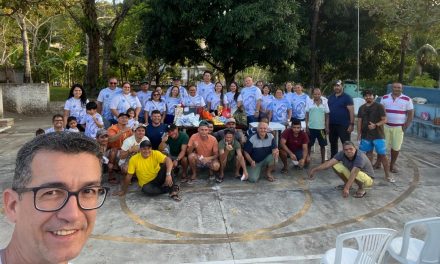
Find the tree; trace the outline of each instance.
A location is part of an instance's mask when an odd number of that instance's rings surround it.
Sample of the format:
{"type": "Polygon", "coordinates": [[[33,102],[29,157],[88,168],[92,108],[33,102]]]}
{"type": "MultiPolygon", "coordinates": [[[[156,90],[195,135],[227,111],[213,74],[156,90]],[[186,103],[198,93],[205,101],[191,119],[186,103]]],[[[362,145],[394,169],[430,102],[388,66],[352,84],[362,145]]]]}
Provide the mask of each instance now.
{"type": "Polygon", "coordinates": [[[401,37],[400,46],[400,61],[398,73],[398,80],[403,83],[406,56],[410,43],[411,35],[417,32],[425,31],[426,32],[434,26],[439,24],[440,18],[438,14],[440,13],[440,3],[436,0],[415,1],[411,0],[361,0],[361,5],[367,9],[372,15],[379,15],[384,19],[387,26],[394,29],[401,37]]]}
{"type": "Polygon", "coordinates": [[[147,11],[145,15],[142,39],[147,56],[152,59],[161,59],[170,64],[179,63],[183,65],[189,64],[193,65],[202,62],[207,63],[215,69],[223,73],[227,83],[233,81],[235,74],[250,66],[257,65],[261,67],[270,66],[278,67],[291,60],[297,48],[297,41],[299,37],[297,25],[299,19],[297,13],[298,3],[294,0],[276,0],[272,1],[262,0],[251,1],[243,0],[189,0],[185,1],[165,0],[151,0],[150,5],[151,9],[147,11]]]}

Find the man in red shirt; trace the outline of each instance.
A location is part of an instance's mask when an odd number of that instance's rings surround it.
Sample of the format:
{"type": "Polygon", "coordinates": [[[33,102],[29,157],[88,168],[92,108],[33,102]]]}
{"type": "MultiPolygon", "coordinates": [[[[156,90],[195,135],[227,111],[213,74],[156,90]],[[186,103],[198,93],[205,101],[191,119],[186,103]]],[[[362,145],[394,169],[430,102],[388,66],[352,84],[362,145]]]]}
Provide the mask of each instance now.
{"type": "Polygon", "coordinates": [[[293,164],[301,169],[306,165],[306,158],[308,154],[308,147],[309,139],[306,133],[301,130],[301,122],[298,120],[294,120],[290,129],[286,129],[281,135],[280,146],[280,157],[283,163],[282,173],[287,173],[288,171],[287,159],[288,157],[292,160],[293,164]]]}

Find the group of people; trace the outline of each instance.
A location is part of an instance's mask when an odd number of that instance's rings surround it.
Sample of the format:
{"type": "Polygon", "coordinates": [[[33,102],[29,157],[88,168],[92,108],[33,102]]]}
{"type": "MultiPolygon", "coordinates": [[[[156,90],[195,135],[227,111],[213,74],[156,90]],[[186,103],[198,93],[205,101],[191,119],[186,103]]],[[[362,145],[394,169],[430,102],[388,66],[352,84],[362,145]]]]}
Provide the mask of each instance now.
{"type": "Polygon", "coordinates": [[[242,90],[235,81],[230,84],[230,90],[224,94],[224,86],[219,82],[211,83],[211,72],[203,73],[203,80],[196,85],[188,85],[188,90],[180,84],[180,79],[174,77],[173,84],[162,94],[160,86],[150,91],[148,82],[142,82],[140,91],[132,91],[129,83],[123,83],[122,88],[118,88],[116,78],[109,78],[108,87],[100,91],[97,101],[89,102],[81,85],[73,85],[64,108],[64,115],[54,115],[53,126],[45,132],[67,131],[74,132],[83,131],[85,135],[97,139],[104,156],[103,162],[108,169],[108,181],[114,185],[122,181],[121,190],[114,194],[124,195],[134,175],[145,194],[152,195],[168,192],[173,200],[180,201],[176,174],[180,173],[180,181],[190,184],[197,182],[199,169],[207,169],[210,178],[221,184],[228,170],[234,177],[252,182],[257,182],[263,169],[267,181],[274,181],[273,171],[279,158],[282,162],[281,172],[287,174],[291,164],[299,170],[310,164],[311,148],[317,140],[321,151],[321,165],[309,171],[311,179],[321,169],[332,167],[346,183],[341,187],[345,192],[355,181],[359,186],[356,197],[364,197],[363,184],[351,176],[359,173],[348,166],[350,174],[338,167],[350,155],[344,150],[353,147],[354,156],[363,160],[355,166],[372,179],[375,171],[368,167],[373,161],[373,149],[377,154],[377,159],[374,163],[374,169],[383,166],[386,180],[390,182],[396,181],[390,172],[397,173],[396,160],[402,143],[404,130],[411,124],[413,113],[412,99],[402,94],[402,84],[393,83],[391,93],[383,96],[380,103],[375,101],[375,95],[369,90],[364,91],[365,104],[360,107],[357,116],[357,138],[360,152],[351,141],[351,133],[355,126],[355,113],[352,96],[345,94],[341,80],[334,82],[332,94],[325,98],[319,88],[313,88],[310,96],[304,92],[301,84],[285,83],[284,89],[276,88],[272,97],[270,87],[259,80],[255,86],[251,77],[245,77],[242,90]],[[213,122],[201,121],[195,133],[189,135],[174,124],[174,108],[179,107],[202,107],[218,115],[219,107],[230,108],[232,112],[244,111],[248,123],[259,122],[256,129],[238,129],[235,118],[229,118],[225,124],[226,128],[215,132],[213,122]],[[271,131],[270,122],[284,124],[286,128],[279,137],[271,131]],[[326,160],[327,135],[330,142],[330,159],[326,160]],[[387,142],[391,149],[391,163],[387,157],[387,142]],[[343,151],[338,153],[338,143],[343,143],[343,151]],[[116,177],[117,170],[123,176],[121,180],[116,177]],[[356,166],[363,163],[362,169],[356,166]]]}

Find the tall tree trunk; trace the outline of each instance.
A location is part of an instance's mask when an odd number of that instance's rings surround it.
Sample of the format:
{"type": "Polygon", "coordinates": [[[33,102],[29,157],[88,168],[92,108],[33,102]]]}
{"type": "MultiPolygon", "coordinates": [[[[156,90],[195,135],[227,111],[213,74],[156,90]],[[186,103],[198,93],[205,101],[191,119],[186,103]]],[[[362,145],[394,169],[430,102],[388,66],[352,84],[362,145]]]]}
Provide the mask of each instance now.
{"type": "Polygon", "coordinates": [[[103,39],[103,51],[102,70],[102,76],[103,80],[108,80],[109,77],[108,74],[109,65],[111,60],[111,51],[113,46],[114,38],[110,38],[106,36],[103,39]]]}
{"type": "Polygon", "coordinates": [[[83,0],[82,5],[83,11],[85,15],[85,20],[82,24],[83,30],[87,35],[88,41],[88,61],[87,66],[86,77],[84,83],[85,87],[93,94],[97,94],[98,89],[97,85],[99,74],[99,60],[100,38],[100,33],[99,26],[97,18],[96,5],[94,0],[83,0]]]}
{"type": "Polygon", "coordinates": [[[223,72],[226,83],[226,87],[230,87],[228,86],[234,81],[235,77],[235,76],[237,72],[233,71],[229,72],[230,71],[225,71],[223,72]]]}
{"type": "Polygon", "coordinates": [[[409,34],[406,30],[402,35],[400,46],[400,57],[399,72],[398,81],[401,83],[403,83],[404,74],[405,64],[406,52],[408,48],[409,34]]]}
{"type": "Polygon", "coordinates": [[[27,33],[27,27],[24,14],[17,13],[16,19],[20,27],[22,41],[23,49],[24,70],[23,82],[26,83],[32,83],[31,70],[30,52],[29,41],[27,33]]]}
{"type": "Polygon", "coordinates": [[[315,87],[317,82],[317,56],[316,39],[318,27],[319,19],[319,13],[323,0],[314,0],[312,6],[312,10],[313,12],[311,29],[310,50],[311,54],[310,59],[310,85],[311,87],[315,87]]]}

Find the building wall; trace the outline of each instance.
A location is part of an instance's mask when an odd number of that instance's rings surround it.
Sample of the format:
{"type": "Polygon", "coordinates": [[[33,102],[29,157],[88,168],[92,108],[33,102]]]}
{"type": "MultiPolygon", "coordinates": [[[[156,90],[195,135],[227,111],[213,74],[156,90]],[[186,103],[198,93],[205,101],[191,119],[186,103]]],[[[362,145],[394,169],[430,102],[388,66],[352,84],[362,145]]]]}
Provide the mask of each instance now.
{"type": "Polygon", "coordinates": [[[3,102],[4,110],[7,111],[30,115],[45,112],[47,111],[49,100],[50,102],[49,88],[49,84],[33,83],[35,84],[0,84],[0,88],[2,89],[3,97],[3,102]]]}
{"type": "Polygon", "coordinates": [[[3,108],[3,99],[2,92],[2,88],[0,85],[0,118],[3,118],[4,117],[3,108]]]}

